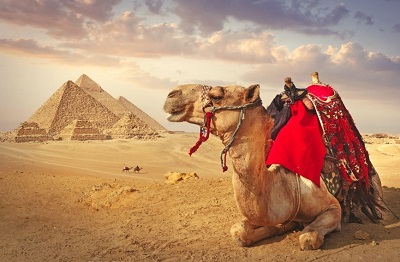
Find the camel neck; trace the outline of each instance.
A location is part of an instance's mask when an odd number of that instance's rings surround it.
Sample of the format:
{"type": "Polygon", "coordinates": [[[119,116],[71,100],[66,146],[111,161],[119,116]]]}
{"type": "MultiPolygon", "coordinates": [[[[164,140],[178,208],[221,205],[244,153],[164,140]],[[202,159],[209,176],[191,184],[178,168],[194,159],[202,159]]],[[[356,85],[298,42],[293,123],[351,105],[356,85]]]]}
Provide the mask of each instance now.
{"type": "Polygon", "coordinates": [[[264,108],[260,108],[261,110],[247,114],[229,151],[229,155],[232,160],[235,173],[242,179],[253,181],[255,177],[261,175],[266,172],[265,161],[265,154],[268,137],[269,139],[268,133],[272,124],[271,120],[264,111],[264,108]]]}

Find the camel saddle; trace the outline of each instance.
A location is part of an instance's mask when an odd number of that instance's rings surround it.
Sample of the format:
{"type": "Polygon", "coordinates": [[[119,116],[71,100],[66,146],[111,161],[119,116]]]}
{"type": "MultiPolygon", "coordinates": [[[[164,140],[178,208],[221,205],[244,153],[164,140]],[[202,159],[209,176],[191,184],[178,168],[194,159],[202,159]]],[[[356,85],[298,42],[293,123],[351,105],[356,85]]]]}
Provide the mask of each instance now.
{"type": "Polygon", "coordinates": [[[327,156],[322,173],[322,178],[326,184],[330,192],[336,196],[339,195],[345,200],[343,208],[345,210],[354,203],[359,203],[364,208],[370,209],[363,212],[375,223],[381,217],[376,207],[382,208],[372,196],[371,192],[376,190],[370,183],[371,177],[377,174],[371,162],[363,140],[362,136],[356,127],[352,117],[343,102],[340,96],[331,86],[324,84],[312,84],[307,89],[308,92],[307,96],[312,102],[317,113],[319,121],[323,131],[323,138],[327,151],[327,156]]]}

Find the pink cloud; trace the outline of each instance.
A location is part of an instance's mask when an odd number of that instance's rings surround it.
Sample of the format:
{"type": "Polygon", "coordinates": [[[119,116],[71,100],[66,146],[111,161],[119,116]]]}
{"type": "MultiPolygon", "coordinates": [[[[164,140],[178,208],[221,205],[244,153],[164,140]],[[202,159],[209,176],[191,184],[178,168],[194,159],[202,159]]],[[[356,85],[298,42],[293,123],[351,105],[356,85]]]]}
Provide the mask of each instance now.
{"type": "Polygon", "coordinates": [[[98,55],[94,55],[88,54],[84,55],[74,52],[70,50],[58,49],[51,46],[43,46],[38,44],[37,41],[30,39],[18,39],[14,40],[8,39],[0,39],[0,51],[9,54],[14,54],[18,56],[28,57],[32,57],[38,59],[45,59],[53,61],[62,64],[75,65],[79,64],[80,65],[107,66],[115,66],[119,64],[119,60],[108,56],[98,55]]]}
{"type": "Polygon", "coordinates": [[[68,0],[64,1],[46,0],[37,1],[29,0],[21,1],[5,0],[0,2],[0,19],[8,23],[24,26],[28,25],[37,28],[45,29],[49,35],[58,38],[80,38],[85,36],[88,19],[100,21],[104,21],[112,16],[112,7],[121,1],[119,0],[113,0],[107,1],[93,0],[89,1],[81,0],[68,0]]]}

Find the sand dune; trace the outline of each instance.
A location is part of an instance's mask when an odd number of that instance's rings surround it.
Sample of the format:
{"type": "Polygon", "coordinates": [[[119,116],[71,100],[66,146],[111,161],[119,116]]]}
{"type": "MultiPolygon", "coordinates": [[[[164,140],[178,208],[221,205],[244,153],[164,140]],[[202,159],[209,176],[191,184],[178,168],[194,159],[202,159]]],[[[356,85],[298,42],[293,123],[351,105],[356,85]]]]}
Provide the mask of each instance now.
{"type": "MultiPolygon", "coordinates": [[[[231,225],[241,219],[234,202],[231,181],[232,168],[228,160],[229,171],[222,173],[219,156],[223,147],[218,138],[212,137],[190,157],[187,153],[197,140],[198,134],[185,133],[164,134],[164,138],[148,141],[124,140],[93,141],[89,142],[63,141],[44,143],[0,143],[0,261],[323,261],[369,261],[374,260],[393,261],[400,256],[400,221],[388,213],[380,224],[372,224],[361,214],[364,224],[345,224],[341,232],[329,234],[320,250],[301,252],[298,246],[298,232],[263,241],[250,248],[239,248],[231,239],[229,232],[231,225]],[[196,172],[200,178],[174,184],[166,184],[164,175],[170,171],[179,172],[196,172]],[[139,166],[143,168],[139,173],[121,172],[123,166],[139,166]],[[360,230],[368,234],[367,239],[358,239],[353,235],[360,230]]],[[[400,145],[397,138],[383,138],[367,137],[367,147],[372,161],[382,180],[385,201],[395,214],[400,215],[400,145]]]]}

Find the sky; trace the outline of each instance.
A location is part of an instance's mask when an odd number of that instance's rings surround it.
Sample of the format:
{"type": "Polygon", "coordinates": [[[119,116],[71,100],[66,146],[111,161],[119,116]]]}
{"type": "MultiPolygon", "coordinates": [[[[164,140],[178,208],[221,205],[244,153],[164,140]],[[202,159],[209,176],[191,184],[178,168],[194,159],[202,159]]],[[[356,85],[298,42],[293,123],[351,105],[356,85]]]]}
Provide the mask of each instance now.
{"type": "Polygon", "coordinates": [[[255,84],[260,84],[263,103],[267,107],[275,95],[283,90],[283,79],[289,75],[298,88],[306,88],[311,82],[311,73],[318,70],[321,81],[329,84],[338,91],[361,133],[379,133],[400,134],[400,29],[400,0],[357,0],[345,1],[323,0],[110,0],[0,0],[0,131],[11,131],[25,121],[59,88],[68,80],[76,81],[82,74],[86,74],[113,97],[123,96],[149,115],[169,130],[180,131],[198,131],[198,127],[185,123],[169,123],[162,108],[169,91],[177,85],[195,83],[214,86],[236,84],[246,87],[255,84]]]}

